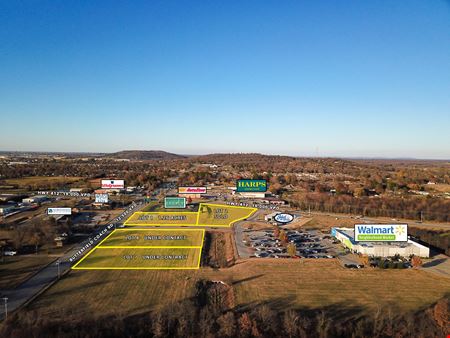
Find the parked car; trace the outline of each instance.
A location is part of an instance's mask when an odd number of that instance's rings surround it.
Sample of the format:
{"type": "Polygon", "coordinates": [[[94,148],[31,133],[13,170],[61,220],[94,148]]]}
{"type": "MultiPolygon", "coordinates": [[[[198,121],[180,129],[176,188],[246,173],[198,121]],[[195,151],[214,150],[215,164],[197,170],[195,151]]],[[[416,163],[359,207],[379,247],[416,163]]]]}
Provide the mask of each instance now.
{"type": "Polygon", "coordinates": [[[347,268],[359,269],[363,268],[363,265],[357,264],[345,264],[344,266],[347,268]]]}
{"type": "Polygon", "coordinates": [[[259,253],[255,253],[255,256],[259,258],[263,258],[269,256],[269,254],[265,252],[257,252],[259,253]]]}

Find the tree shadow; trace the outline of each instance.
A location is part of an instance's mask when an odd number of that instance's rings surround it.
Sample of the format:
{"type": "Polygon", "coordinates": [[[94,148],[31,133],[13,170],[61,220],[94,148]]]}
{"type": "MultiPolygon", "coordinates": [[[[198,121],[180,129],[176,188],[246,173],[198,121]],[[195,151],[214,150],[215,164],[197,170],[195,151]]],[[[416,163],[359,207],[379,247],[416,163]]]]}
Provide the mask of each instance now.
{"type": "Polygon", "coordinates": [[[445,258],[440,258],[435,260],[434,260],[430,262],[425,263],[421,266],[425,268],[429,267],[433,267],[441,264],[447,261],[447,259],[445,258]]]}
{"type": "Polygon", "coordinates": [[[240,280],[234,281],[230,284],[233,286],[249,281],[259,278],[265,275],[263,274],[258,274],[260,275],[251,276],[240,280]]]}

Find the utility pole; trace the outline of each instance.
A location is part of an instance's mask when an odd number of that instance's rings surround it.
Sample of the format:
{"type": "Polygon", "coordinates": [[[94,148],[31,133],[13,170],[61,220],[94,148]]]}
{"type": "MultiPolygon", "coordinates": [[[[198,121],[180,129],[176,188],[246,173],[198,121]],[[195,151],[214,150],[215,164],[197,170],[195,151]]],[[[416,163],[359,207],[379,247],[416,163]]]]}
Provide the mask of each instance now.
{"type": "Polygon", "coordinates": [[[423,220],[423,211],[420,211],[420,221],[422,224],[423,220]]]}
{"type": "Polygon", "coordinates": [[[8,298],[6,297],[1,298],[4,300],[5,308],[4,312],[5,314],[5,320],[7,320],[8,314],[7,306],[7,302],[8,298]]]}

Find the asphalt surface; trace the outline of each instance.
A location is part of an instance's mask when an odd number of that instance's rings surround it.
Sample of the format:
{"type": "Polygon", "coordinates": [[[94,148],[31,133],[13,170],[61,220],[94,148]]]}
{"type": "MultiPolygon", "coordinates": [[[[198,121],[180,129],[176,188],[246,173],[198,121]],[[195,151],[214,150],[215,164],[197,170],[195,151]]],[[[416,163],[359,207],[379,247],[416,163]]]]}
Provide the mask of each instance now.
{"type": "MultiPolygon", "coordinates": [[[[62,275],[70,270],[71,266],[91,250],[86,250],[76,261],[70,262],[69,260],[72,256],[89,242],[90,238],[78,244],[72,249],[61,257],[37,272],[37,273],[13,290],[9,290],[5,291],[1,294],[0,298],[7,297],[7,301],[8,315],[25,305],[41,292],[54,283],[58,278],[58,267],[57,262],[60,262],[59,268],[61,276],[62,275]]],[[[131,211],[136,211],[143,207],[146,204],[140,203],[133,203],[130,207],[125,210],[117,217],[93,234],[92,237],[107,228],[108,225],[112,223],[119,225],[126,219],[126,215],[131,213],[131,211]]],[[[0,320],[3,320],[5,316],[5,312],[3,299],[0,299],[0,320]]],[[[94,248],[96,244],[108,235],[112,231],[108,231],[100,238],[97,241],[91,248],[94,248]]]]}
{"type": "Polygon", "coordinates": [[[234,224],[234,227],[235,243],[238,254],[240,258],[249,258],[253,254],[252,253],[249,248],[250,247],[247,247],[243,241],[244,237],[244,230],[242,226],[243,223],[247,221],[251,221],[255,220],[259,212],[259,210],[246,220],[244,221],[240,221],[234,224]]]}
{"type": "Polygon", "coordinates": [[[419,269],[429,272],[430,272],[443,277],[450,278],[450,258],[447,256],[443,254],[439,254],[434,257],[429,261],[423,264],[419,269]]]}

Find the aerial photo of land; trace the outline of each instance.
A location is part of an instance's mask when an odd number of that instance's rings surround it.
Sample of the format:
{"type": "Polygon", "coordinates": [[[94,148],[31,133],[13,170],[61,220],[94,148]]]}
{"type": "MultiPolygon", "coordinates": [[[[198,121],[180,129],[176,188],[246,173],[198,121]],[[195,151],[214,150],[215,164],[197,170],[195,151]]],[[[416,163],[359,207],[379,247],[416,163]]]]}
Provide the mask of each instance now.
{"type": "Polygon", "coordinates": [[[450,1],[267,0],[215,1],[22,0],[0,2],[0,338],[450,338],[450,1]]]}

